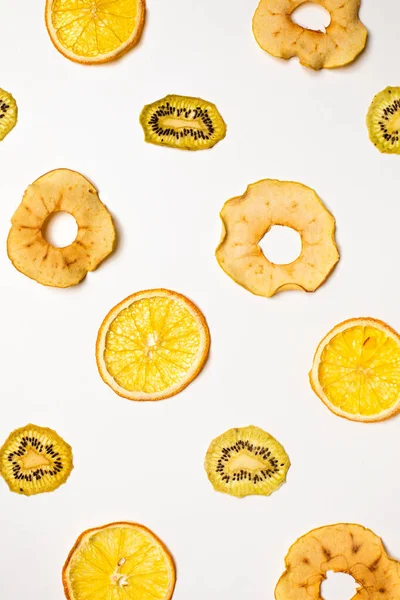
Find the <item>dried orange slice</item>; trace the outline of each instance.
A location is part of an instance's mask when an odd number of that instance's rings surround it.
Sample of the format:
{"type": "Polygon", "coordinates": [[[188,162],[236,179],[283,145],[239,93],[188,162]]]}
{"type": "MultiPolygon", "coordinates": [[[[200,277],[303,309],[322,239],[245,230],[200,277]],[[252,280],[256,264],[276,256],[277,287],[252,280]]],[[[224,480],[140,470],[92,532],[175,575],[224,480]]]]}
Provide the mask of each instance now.
{"type": "Polygon", "coordinates": [[[145,15],[145,0],[46,0],[46,25],[51,39],[57,50],[70,60],[86,64],[97,64],[111,61],[117,58],[134,46],[140,38],[143,27],[145,15]]]}
{"type": "Polygon", "coordinates": [[[186,387],[200,372],[208,356],[210,341],[208,326],[203,315],[194,304],[181,294],[163,289],[157,289],[139,292],[128,297],[110,311],[100,327],[96,348],[97,365],[102,378],[116,393],[131,400],[143,401],[148,400],[160,400],[176,394],[186,387]]]}
{"type": "Polygon", "coordinates": [[[63,569],[63,581],[65,594],[68,600],[169,600],[173,594],[176,578],[174,562],[170,554],[162,542],[146,527],[133,523],[122,522],[110,524],[83,532],[76,542],[69,555],[63,569]]]}
{"type": "Polygon", "coordinates": [[[373,599],[390,600],[400,597],[400,563],[388,556],[381,539],[370,530],[358,524],[339,523],[314,529],[301,537],[291,546],[285,559],[286,568],[275,589],[275,600],[321,600],[321,585],[328,571],[345,573],[353,577],[360,586],[353,599],[373,599]]]}
{"type": "Polygon", "coordinates": [[[315,392],[331,411],[340,416],[351,420],[367,422],[380,421],[387,419],[400,411],[400,336],[386,324],[378,320],[370,318],[356,318],[341,323],[328,333],[318,346],[310,375],[311,386],[315,392]]]}

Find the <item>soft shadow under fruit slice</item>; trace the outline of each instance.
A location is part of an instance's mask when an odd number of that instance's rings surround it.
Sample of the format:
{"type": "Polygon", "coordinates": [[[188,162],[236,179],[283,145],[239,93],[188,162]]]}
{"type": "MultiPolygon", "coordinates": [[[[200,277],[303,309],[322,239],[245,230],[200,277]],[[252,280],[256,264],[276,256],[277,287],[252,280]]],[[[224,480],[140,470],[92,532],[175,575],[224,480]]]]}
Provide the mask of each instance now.
{"type": "Polygon", "coordinates": [[[169,95],[162,99],[144,107],[140,116],[140,121],[145,134],[145,141],[150,143],[188,150],[201,150],[210,148],[225,137],[226,131],[226,125],[215,105],[202,99],[175,95],[169,95]]]}
{"type": "Polygon", "coordinates": [[[250,495],[269,495],[281,486],[286,479],[286,475],[290,465],[290,460],[282,445],[268,433],[254,426],[230,429],[212,441],[205,458],[205,468],[209,479],[215,490],[239,497],[250,495]]]}
{"type": "Polygon", "coordinates": [[[205,363],[208,356],[210,341],[209,329],[204,317],[198,308],[184,296],[173,291],[162,289],[155,289],[139,292],[128,297],[110,311],[100,327],[96,348],[97,365],[102,378],[116,393],[130,400],[145,401],[161,400],[176,394],[182,390],[199,374],[205,363]]]}
{"type": "Polygon", "coordinates": [[[388,87],[375,96],[370,106],[366,120],[370,138],[380,152],[385,153],[400,154],[400,87],[388,87]]]}
{"type": "Polygon", "coordinates": [[[275,600],[321,600],[321,585],[328,571],[341,572],[351,575],[360,586],[354,598],[392,600],[400,597],[400,564],[388,556],[380,538],[370,530],[356,524],[340,523],[315,529],[300,538],[291,546],[285,559],[286,570],[281,577],[275,589],[275,600]]]}
{"type": "Polygon", "coordinates": [[[0,88],[0,141],[2,141],[12,129],[13,129],[17,122],[17,115],[18,111],[16,102],[12,95],[4,90],[0,88]]]}
{"type": "Polygon", "coordinates": [[[121,522],[110,524],[83,532],[72,549],[63,568],[63,581],[65,594],[68,600],[169,600],[173,594],[176,577],[174,562],[168,550],[155,534],[145,527],[134,523],[121,522]]]}
{"type": "Polygon", "coordinates": [[[381,421],[389,418],[400,412],[400,336],[384,322],[371,318],[355,318],[341,323],[333,328],[320,343],[315,354],[309,381],[314,391],[332,412],[339,416],[356,421],[368,422],[381,421]]]}
{"type": "Polygon", "coordinates": [[[145,13],[145,0],[46,0],[46,25],[51,39],[57,50],[70,60],[85,64],[98,64],[114,60],[129,50],[139,41],[143,28],[145,13]]]}
{"type": "Polygon", "coordinates": [[[54,431],[50,429],[28,424],[27,426],[16,430],[12,432],[0,450],[0,473],[8,485],[11,491],[28,496],[45,492],[51,492],[67,481],[73,467],[71,447],[54,431]]]}

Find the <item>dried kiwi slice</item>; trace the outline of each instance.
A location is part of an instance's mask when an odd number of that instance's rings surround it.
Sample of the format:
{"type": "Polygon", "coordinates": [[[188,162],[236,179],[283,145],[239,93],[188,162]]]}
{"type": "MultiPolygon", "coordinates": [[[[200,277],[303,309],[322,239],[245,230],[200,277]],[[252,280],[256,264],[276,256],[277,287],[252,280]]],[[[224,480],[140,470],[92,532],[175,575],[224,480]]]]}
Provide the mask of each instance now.
{"type": "Polygon", "coordinates": [[[389,153],[400,154],[400,139],[399,135],[400,129],[400,87],[388,87],[375,96],[370,106],[367,116],[367,123],[370,139],[379,150],[383,153],[389,153]]]}
{"type": "Polygon", "coordinates": [[[19,428],[12,432],[0,450],[0,473],[4,478],[11,491],[28,496],[45,492],[53,491],[67,480],[73,467],[72,458],[72,449],[56,432],[50,429],[29,424],[25,427],[19,428]]]}
{"type": "Polygon", "coordinates": [[[17,113],[18,111],[16,102],[12,95],[4,90],[0,88],[0,140],[1,142],[12,129],[13,129],[17,122],[17,113]]]}
{"type": "Polygon", "coordinates": [[[160,100],[144,107],[140,116],[140,122],[145,133],[145,141],[150,143],[188,150],[200,150],[210,148],[225,137],[226,131],[226,125],[215,105],[199,98],[174,95],[169,95],[160,100]]]}
{"type": "Polygon", "coordinates": [[[238,497],[249,495],[269,495],[277,489],[284,483],[290,464],[289,458],[281,444],[267,432],[255,426],[231,429],[212,441],[205,459],[205,468],[209,479],[215,490],[238,497]]]}

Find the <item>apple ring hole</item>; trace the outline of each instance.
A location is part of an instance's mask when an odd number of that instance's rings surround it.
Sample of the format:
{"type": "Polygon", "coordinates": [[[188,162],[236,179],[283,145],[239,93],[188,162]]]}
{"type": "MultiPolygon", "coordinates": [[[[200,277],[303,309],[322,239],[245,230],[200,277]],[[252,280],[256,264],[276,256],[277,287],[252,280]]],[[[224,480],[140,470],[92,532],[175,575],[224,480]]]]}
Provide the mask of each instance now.
{"type": "Polygon", "coordinates": [[[356,582],[352,576],[345,573],[329,571],[326,573],[327,579],[321,584],[321,597],[325,600],[336,600],[341,599],[346,600],[355,597],[357,586],[356,582]]]}
{"type": "Polygon", "coordinates": [[[78,231],[78,226],[76,220],[70,213],[64,211],[60,211],[50,214],[47,218],[42,228],[42,234],[45,240],[52,246],[56,248],[63,248],[72,244],[76,239],[78,231]]]}
{"type": "Polygon", "coordinates": [[[265,257],[272,263],[281,265],[293,263],[300,255],[302,250],[301,237],[297,231],[290,227],[277,225],[273,225],[264,236],[259,243],[265,257]]]}
{"type": "Polygon", "coordinates": [[[305,29],[326,33],[326,28],[331,24],[331,14],[322,6],[314,2],[306,2],[295,9],[291,15],[292,21],[305,29]]]}

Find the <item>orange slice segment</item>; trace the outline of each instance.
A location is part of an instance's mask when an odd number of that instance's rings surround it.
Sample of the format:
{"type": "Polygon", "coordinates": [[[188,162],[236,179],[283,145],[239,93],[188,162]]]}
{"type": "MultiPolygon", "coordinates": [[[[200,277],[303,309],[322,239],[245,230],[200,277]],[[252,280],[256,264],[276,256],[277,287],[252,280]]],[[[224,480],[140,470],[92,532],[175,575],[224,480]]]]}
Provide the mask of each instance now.
{"type": "Polygon", "coordinates": [[[72,600],[169,600],[173,593],[176,577],[173,559],[161,541],[149,530],[141,525],[130,523],[112,523],[102,527],[85,531],[78,539],[70,553],[63,569],[63,581],[66,598],[72,600]]]}
{"type": "Polygon", "coordinates": [[[51,39],[56,48],[65,56],[71,60],[82,63],[91,64],[108,62],[117,58],[135,45],[139,39],[143,28],[145,13],[145,0],[46,0],[46,25],[51,39]]]}
{"type": "Polygon", "coordinates": [[[385,323],[371,318],[355,318],[337,325],[320,343],[316,352],[310,376],[311,385],[315,392],[331,411],[340,416],[356,421],[368,422],[385,420],[400,411],[400,336],[385,323]]]}
{"type": "Polygon", "coordinates": [[[97,365],[102,378],[116,393],[131,400],[160,400],[176,394],[188,385],[200,372],[208,356],[210,341],[209,330],[203,315],[187,298],[175,292],[161,289],[138,292],[127,298],[110,311],[101,325],[98,336],[96,350],[97,365]]]}

